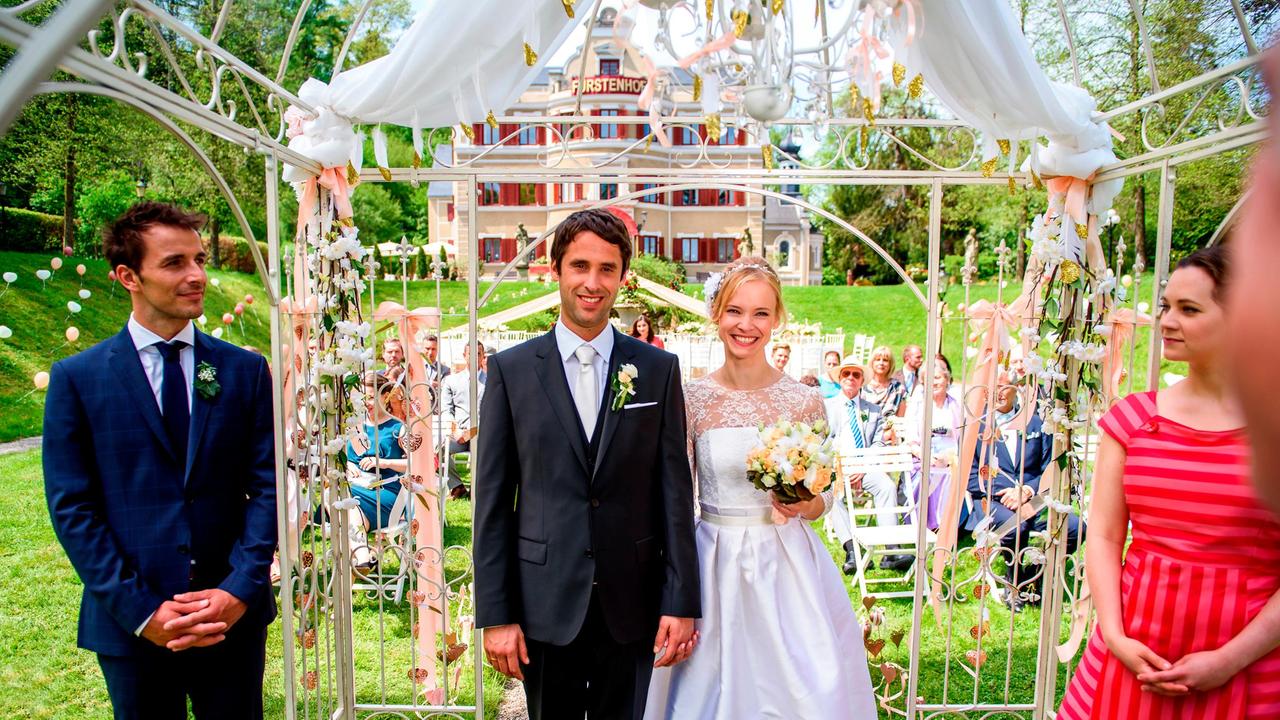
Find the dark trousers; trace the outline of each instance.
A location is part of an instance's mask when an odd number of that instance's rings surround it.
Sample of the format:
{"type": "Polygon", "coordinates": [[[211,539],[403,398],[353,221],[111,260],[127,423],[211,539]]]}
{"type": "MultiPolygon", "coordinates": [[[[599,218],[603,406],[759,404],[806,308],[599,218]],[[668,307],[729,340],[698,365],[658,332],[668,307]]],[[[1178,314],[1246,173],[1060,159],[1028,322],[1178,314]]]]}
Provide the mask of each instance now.
{"type": "Polygon", "coordinates": [[[531,640],[527,641],[530,663],[523,668],[525,689],[530,720],[579,720],[585,716],[591,720],[639,720],[643,715],[654,658],[651,640],[623,645],[614,641],[605,623],[597,597],[593,594],[585,621],[577,637],[566,646],[556,646],[531,640]]]}
{"type": "Polygon", "coordinates": [[[451,490],[464,485],[456,469],[453,459],[455,455],[465,452],[470,452],[469,443],[460,443],[455,439],[449,438],[447,442],[447,449],[444,460],[446,466],[447,478],[447,487],[451,490]]]}
{"type": "MultiPolygon", "coordinates": [[[[1015,584],[1023,582],[1029,577],[1040,571],[1038,567],[1017,569],[1022,563],[1011,555],[1016,551],[1021,551],[1029,546],[1031,533],[1045,531],[1048,526],[1047,510],[1023,522],[1013,531],[1001,538],[1001,545],[1009,550],[1006,576],[1015,584]]],[[[1066,552],[1071,553],[1075,551],[1082,532],[1082,525],[1078,516],[1073,513],[1067,517],[1067,535],[1066,552]]],[[[989,508],[993,519],[993,529],[1002,525],[1010,518],[1014,516],[1014,512],[1002,505],[993,497],[989,508]]]]}
{"type": "Polygon", "coordinates": [[[187,699],[197,720],[260,720],[263,716],[263,677],[267,631],[265,627],[235,626],[222,642],[206,648],[194,648],[176,653],[160,648],[141,656],[124,657],[104,655],[98,657],[113,706],[115,720],[188,720],[187,699]]]}

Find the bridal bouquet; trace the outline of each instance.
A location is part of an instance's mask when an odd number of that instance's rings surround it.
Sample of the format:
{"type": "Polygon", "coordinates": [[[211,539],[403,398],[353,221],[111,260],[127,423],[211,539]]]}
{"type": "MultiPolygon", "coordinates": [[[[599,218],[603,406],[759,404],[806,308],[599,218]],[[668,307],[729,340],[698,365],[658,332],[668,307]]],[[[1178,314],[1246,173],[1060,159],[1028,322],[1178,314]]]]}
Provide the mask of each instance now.
{"type": "Polygon", "coordinates": [[[819,420],[811,425],[783,419],[768,426],[761,424],[758,428],[760,446],[750,451],[746,459],[748,479],[759,489],[773,492],[781,503],[790,504],[811,499],[829,487],[833,478],[833,455],[831,439],[825,421],[819,420]]]}

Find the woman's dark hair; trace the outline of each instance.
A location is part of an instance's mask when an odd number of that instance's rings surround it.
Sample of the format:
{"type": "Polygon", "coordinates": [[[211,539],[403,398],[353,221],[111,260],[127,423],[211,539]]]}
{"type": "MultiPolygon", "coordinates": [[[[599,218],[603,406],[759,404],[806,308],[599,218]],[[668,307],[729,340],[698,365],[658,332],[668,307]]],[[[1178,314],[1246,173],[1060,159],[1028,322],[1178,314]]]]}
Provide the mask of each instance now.
{"type": "Polygon", "coordinates": [[[122,265],[139,272],[146,250],[143,234],[152,227],[165,226],[182,228],[198,233],[208,219],[202,214],[188,212],[170,204],[151,201],[145,201],[134,204],[110,226],[104,232],[104,254],[112,269],[122,265]]]}
{"type": "Polygon", "coordinates": [[[1175,270],[1186,268],[1198,268],[1207,274],[1213,282],[1214,288],[1212,295],[1215,302],[1221,302],[1221,298],[1228,286],[1231,278],[1231,267],[1230,254],[1227,246],[1223,244],[1216,244],[1196,251],[1185,257],[1177,263],[1175,270]]]}
{"type": "Polygon", "coordinates": [[[823,355],[824,363],[827,357],[834,355],[836,358],[837,362],[841,362],[842,357],[840,352],[835,350],[827,350],[823,355]]]}
{"type": "Polygon", "coordinates": [[[589,209],[575,212],[566,217],[556,228],[550,255],[550,266],[558,273],[561,269],[561,262],[570,244],[583,232],[592,232],[607,242],[619,248],[622,260],[621,273],[624,277],[628,269],[632,253],[631,241],[624,223],[618,217],[603,209],[589,209]]]}
{"type": "Polygon", "coordinates": [[[638,338],[646,342],[650,342],[655,335],[654,326],[645,314],[640,314],[632,324],[630,330],[630,336],[638,338]],[[646,322],[647,330],[647,337],[641,337],[638,333],[637,326],[642,321],[646,322]]]}
{"type": "Polygon", "coordinates": [[[935,356],[935,361],[942,364],[944,366],[948,376],[952,376],[952,369],[951,364],[944,354],[938,352],[935,356]]]}

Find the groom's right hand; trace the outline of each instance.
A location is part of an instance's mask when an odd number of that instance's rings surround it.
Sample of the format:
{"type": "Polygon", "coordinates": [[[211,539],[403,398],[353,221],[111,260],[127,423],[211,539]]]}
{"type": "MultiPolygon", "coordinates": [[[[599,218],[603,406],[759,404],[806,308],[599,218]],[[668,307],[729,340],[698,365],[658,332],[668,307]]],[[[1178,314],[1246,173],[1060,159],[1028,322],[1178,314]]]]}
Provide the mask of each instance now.
{"type": "Polygon", "coordinates": [[[141,634],[143,638],[161,647],[168,647],[172,641],[181,640],[180,644],[169,649],[180,650],[190,647],[204,647],[221,641],[228,626],[225,622],[213,622],[201,623],[191,627],[170,630],[165,627],[168,622],[205,609],[209,604],[208,600],[201,599],[187,602],[169,600],[162,603],[148,621],[141,634]]]}
{"type": "Polygon", "coordinates": [[[483,642],[485,653],[491,666],[504,675],[523,681],[521,666],[529,664],[528,653],[523,632],[517,623],[484,628],[483,642]]]}

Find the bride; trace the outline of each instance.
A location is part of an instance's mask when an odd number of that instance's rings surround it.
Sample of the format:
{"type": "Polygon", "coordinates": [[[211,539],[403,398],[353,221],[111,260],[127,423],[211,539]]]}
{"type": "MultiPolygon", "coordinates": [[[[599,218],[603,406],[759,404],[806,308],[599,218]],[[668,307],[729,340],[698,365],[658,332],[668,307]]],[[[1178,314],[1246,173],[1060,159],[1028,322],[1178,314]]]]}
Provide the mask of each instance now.
{"type": "Polygon", "coordinates": [[[835,563],[809,523],[831,509],[830,493],[794,505],[781,505],[746,480],[746,455],[757,443],[757,425],[785,419],[810,423],[825,417],[821,394],[772,368],[766,360],[766,346],[785,315],[777,273],[761,258],[744,256],[707,284],[707,305],[725,348],[725,365],[686,387],[687,412],[700,512],[696,533],[702,588],[702,619],[698,621],[700,644],[685,663],[653,672],[645,718],[702,719],[786,718],[871,719],[877,717],[863,646],[863,635],[835,563]],[[775,512],[786,520],[780,525],[771,518],[775,512]]]}

